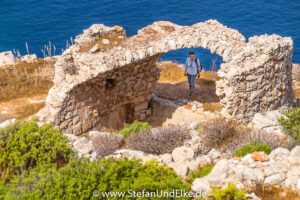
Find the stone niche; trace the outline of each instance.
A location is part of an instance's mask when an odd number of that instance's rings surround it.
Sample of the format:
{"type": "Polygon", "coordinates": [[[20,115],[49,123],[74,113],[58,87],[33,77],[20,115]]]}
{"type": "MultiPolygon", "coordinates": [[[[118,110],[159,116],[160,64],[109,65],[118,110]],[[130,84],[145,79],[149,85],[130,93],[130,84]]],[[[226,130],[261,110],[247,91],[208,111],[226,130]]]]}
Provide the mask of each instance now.
{"type": "Polygon", "coordinates": [[[223,107],[222,113],[225,117],[232,118],[242,123],[250,122],[256,112],[281,109],[295,105],[295,99],[292,88],[292,64],[293,42],[291,38],[274,35],[266,35],[250,37],[247,43],[246,38],[236,30],[226,27],[214,19],[188,26],[180,26],[170,22],[160,21],[139,30],[137,35],[127,38],[123,28],[118,26],[108,27],[101,24],[95,24],[75,38],[75,44],[63,52],[55,64],[54,86],[50,89],[46,101],[46,106],[38,114],[39,119],[57,125],[62,131],[78,135],[99,127],[120,128],[124,122],[130,122],[135,119],[143,119],[152,112],[148,104],[155,85],[159,77],[159,72],[155,65],[161,55],[169,51],[184,48],[204,48],[223,57],[224,63],[222,63],[218,72],[220,79],[216,84],[216,92],[223,107]]]}

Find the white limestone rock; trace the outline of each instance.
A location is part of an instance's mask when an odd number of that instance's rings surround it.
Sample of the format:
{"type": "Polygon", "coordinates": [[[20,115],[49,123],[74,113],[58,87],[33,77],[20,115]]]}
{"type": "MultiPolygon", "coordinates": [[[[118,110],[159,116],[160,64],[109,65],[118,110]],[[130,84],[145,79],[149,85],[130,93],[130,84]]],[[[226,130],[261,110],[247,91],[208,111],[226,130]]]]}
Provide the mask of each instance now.
{"type": "Polygon", "coordinates": [[[254,128],[259,129],[265,130],[267,132],[273,132],[277,133],[281,135],[284,135],[282,131],[282,127],[279,123],[277,119],[282,116],[283,116],[282,114],[275,110],[273,111],[268,111],[264,113],[256,113],[253,118],[252,121],[254,128]]]}
{"type": "Polygon", "coordinates": [[[26,55],[22,57],[17,61],[20,62],[20,61],[23,62],[31,63],[37,60],[37,58],[36,54],[32,54],[30,55],[26,55]]]}
{"type": "Polygon", "coordinates": [[[288,158],[289,162],[294,165],[299,165],[300,167],[300,147],[299,145],[297,146],[292,149],[290,154],[288,158]]]}
{"type": "Polygon", "coordinates": [[[1,52],[0,55],[0,67],[11,65],[17,64],[16,63],[16,58],[11,51],[6,51],[8,52],[1,52]]]}
{"type": "Polygon", "coordinates": [[[172,157],[175,163],[176,162],[185,161],[189,161],[193,159],[194,155],[194,153],[193,149],[189,148],[190,147],[180,146],[182,147],[175,148],[172,152],[172,157]]]}
{"type": "Polygon", "coordinates": [[[265,184],[269,184],[274,185],[279,184],[283,181],[284,181],[286,177],[285,174],[281,173],[277,173],[279,174],[275,174],[267,177],[264,182],[265,184]]]}
{"type": "Polygon", "coordinates": [[[172,162],[167,165],[172,168],[176,173],[178,175],[181,177],[186,177],[189,171],[189,169],[187,165],[188,165],[188,162],[184,161],[181,161],[177,162],[172,162]]]}
{"type": "Polygon", "coordinates": [[[103,38],[102,43],[106,45],[110,44],[110,41],[108,39],[104,39],[103,38]]]}
{"type": "Polygon", "coordinates": [[[282,160],[286,158],[290,155],[290,151],[287,149],[280,147],[278,148],[277,148],[270,153],[269,158],[275,160],[282,160]]]}
{"type": "Polygon", "coordinates": [[[92,151],[93,147],[93,146],[92,142],[87,139],[86,137],[83,137],[79,139],[74,142],[73,145],[75,150],[84,155],[90,153],[92,151]]]}
{"type": "Polygon", "coordinates": [[[166,164],[168,164],[172,162],[172,155],[167,153],[166,154],[160,155],[161,161],[166,164]]]}
{"type": "Polygon", "coordinates": [[[98,51],[99,49],[98,44],[97,44],[89,50],[89,53],[94,53],[98,51]]]}
{"type": "Polygon", "coordinates": [[[6,120],[0,124],[0,128],[4,128],[11,124],[15,123],[16,119],[8,119],[10,120],[6,120]]]}

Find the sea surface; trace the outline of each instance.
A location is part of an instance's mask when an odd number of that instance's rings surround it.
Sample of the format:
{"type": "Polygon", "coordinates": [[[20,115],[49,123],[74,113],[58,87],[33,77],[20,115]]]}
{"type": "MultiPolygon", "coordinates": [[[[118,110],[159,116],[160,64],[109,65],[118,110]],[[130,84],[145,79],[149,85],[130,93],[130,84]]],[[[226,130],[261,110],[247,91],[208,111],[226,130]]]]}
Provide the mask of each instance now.
{"type": "MultiPolygon", "coordinates": [[[[110,26],[119,25],[125,28],[128,36],[136,34],[139,29],[160,20],[167,20],[182,25],[189,25],[210,19],[215,19],[229,27],[239,30],[247,39],[251,36],[265,34],[277,34],[284,36],[292,37],[294,42],[294,49],[293,62],[300,63],[300,0],[222,0],[121,0],[14,0],[0,0],[0,52],[9,50],[18,49],[22,55],[27,53],[25,44],[27,41],[30,54],[35,53],[40,57],[43,57],[42,50],[45,44],[54,44],[56,48],[56,54],[61,54],[61,50],[66,48],[66,43],[73,39],[85,29],[96,23],[101,23],[110,26]]],[[[222,61],[221,57],[211,53],[207,50],[201,48],[193,49],[196,53],[197,57],[202,61],[206,69],[210,68],[212,61],[217,59],[217,67],[222,61]]],[[[192,49],[182,49],[166,53],[162,55],[161,60],[170,60],[184,64],[188,52],[192,49]]]]}

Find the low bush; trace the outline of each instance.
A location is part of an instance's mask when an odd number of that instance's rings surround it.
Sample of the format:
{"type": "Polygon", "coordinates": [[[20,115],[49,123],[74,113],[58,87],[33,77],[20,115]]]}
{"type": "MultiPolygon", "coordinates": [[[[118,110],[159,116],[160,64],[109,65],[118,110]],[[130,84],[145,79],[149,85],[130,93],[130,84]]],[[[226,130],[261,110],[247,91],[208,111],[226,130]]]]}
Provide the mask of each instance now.
{"type": "Polygon", "coordinates": [[[130,149],[139,150],[147,153],[156,154],[171,153],[176,147],[184,145],[183,144],[184,140],[190,138],[189,134],[187,129],[179,126],[169,126],[165,128],[157,128],[144,130],[131,135],[127,138],[126,143],[128,148],[130,149]]]}
{"type": "Polygon", "coordinates": [[[97,154],[98,159],[99,158],[102,158],[111,154],[117,150],[123,143],[123,138],[119,137],[121,135],[117,134],[108,134],[110,135],[105,135],[94,137],[91,138],[92,142],[93,142],[94,150],[97,154]]]}
{"type": "MultiPolygon", "coordinates": [[[[107,159],[90,162],[88,159],[76,160],[72,161],[66,166],[57,170],[54,166],[38,166],[29,173],[24,173],[16,178],[3,190],[2,195],[4,200],[17,199],[26,199],[30,200],[41,199],[67,199],[65,200],[78,199],[86,200],[93,199],[126,199],[113,197],[104,198],[102,192],[118,192],[130,195],[130,191],[142,192],[144,190],[148,192],[155,192],[157,191],[170,192],[174,189],[189,190],[188,185],[184,183],[177,174],[165,166],[153,161],[143,165],[140,160],[123,160],[107,159]],[[99,190],[98,197],[93,196],[93,190],[99,190]]],[[[141,199],[154,199],[152,198],[142,197],[141,199]]],[[[131,198],[127,196],[127,199],[139,199],[137,198],[131,198]]],[[[170,197],[163,199],[176,199],[170,197]]]]}
{"type": "Polygon", "coordinates": [[[242,189],[242,190],[237,189],[235,185],[233,184],[228,184],[228,186],[226,188],[222,189],[216,187],[212,187],[212,190],[210,191],[209,198],[207,199],[212,200],[246,200],[246,194],[245,190],[242,189]]]}
{"type": "Polygon", "coordinates": [[[208,164],[201,167],[199,165],[198,168],[195,170],[190,172],[187,179],[189,183],[193,183],[193,181],[197,178],[201,178],[208,175],[212,170],[213,168],[213,164],[208,164]]]}
{"type": "Polygon", "coordinates": [[[142,130],[148,130],[152,128],[147,122],[141,122],[135,121],[131,124],[124,124],[124,128],[121,130],[116,132],[124,136],[125,137],[126,137],[132,133],[135,133],[142,130]]]}
{"type": "Polygon", "coordinates": [[[250,154],[256,152],[265,152],[266,154],[270,154],[272,150],[272,148],[267,145],[260,142],[257,144],[255,144],[252,142],[240,148],[235,150],[235,156],[238,157],[243,157],[248,154],[250,154]]]}
{"type": "Polygon", "coordinates": [[[203,139],[203,145],[207,152],[213,148],[217,148],[221,146],[221,145],[226,139],[231,138],[238,132],[237,126],[238,127],[237,123],[236,123],[232,121],[227,121],[224,119],[220,118],[216,118],[211,120],[204,123],[202,129],[202,133],[201,135],[203,139]]]}
{"type": "Polygon", "coordinates": [[[280,117],[278,120],[281,125],[282,125],[284,133],[285,133],[293,138],[298,142],[296,143],[300,143],[300,107],[295,108],[291,109],[286,113],[285,112],[285,117],[280,117]]]}
{"type": "Polygon", "coordinates": [[[52,163],[56,163],[58,167],[62,166],[68,162],[69,158],[72,154],[72,152],[68,145],[68,139],[64,136],[56,129],[51,125],[47,124],[43,126],[39,127],[35,121],[18,121],[5,128],[0,130],[0,176],[1,180],[6,182],[10,180],[13,176],[21,173],[40,164],[52,163]]]}
{"type": "Polygon", "coordinates": [[[262,143],[268,145],[270,148],[275,149],[279,147],[287,148],[290,149],[294,147],[296,143],[295,142],[290,136],[280,135],[277,133],[272,132],[268,132],[261,130],[253,129],[255,130],[245,129],[244,130],[240,130],[235,136],[224,141],[220,148],[221,153],[222,152],[226,152],[229,156],[233,156],[236,149],[242,148],[244,146],[250,143],[252,143],[255,145],[262,143]]]}

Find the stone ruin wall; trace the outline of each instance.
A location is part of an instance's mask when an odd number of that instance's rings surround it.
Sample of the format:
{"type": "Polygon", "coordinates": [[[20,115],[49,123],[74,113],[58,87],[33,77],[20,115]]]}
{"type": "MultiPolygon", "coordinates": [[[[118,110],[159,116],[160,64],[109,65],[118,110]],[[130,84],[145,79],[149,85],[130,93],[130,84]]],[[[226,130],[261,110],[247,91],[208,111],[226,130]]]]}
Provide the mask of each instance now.
{"type": "Polygon", "coordinates": [[[288,107],[295,105],[296,101],[292,87],[292,59],[293,47],[291,39],[285,37],[282,42],[282,38],[274,35],[270,36],[265,35],[258,37],[256,36],[249,39],[247,46],[244,50],[244,56],[242,62],[237,66],[227,63],[222,64],[218,74],[222,80],[217,81],[217,94],[221,99],[221,103],[223,107],[223,114],[228,117],[232,117],[240,122],[245,123],[249,122],[256,113],[271,110],[284,110],[288,107]]]}
{"type": "Polygon", "coordinates": [[[125,122],[132,122],[134,119],[143,120],[152,112],[150,108],[148,108],[148,103],[151,99],[154,87],[159,78],[159,71],[155,64],[160,56],[153,56],[136,63],[127,65],[115,70],[103,73],[82,84],[75,86],[70,92],[61,109],[61,111],[57,116],[57,124],[60,124],[60,129],[66,132],[78,134],[86,132],[93,127],[95,128],[99,125],[111,128],[121,128],[125,122]]]}
{"type": "MultiPolygon", "coordinates": [[[[155,64],[161,55],[169,51],[183,48],[200,47],[207,49],[223,57],[223,61],[218,72],[220,79],[216,84],[216,92],[223,107],[222,115],[232,118],[240,122],[246,123],[250,121],[255,113],[287,107],[294,105],[295,99],[291,86],[292,58],[293,44],[291,38],[274,35],[252,36],[247,43],[245,37],[236,30],[226,27],[213,19],[190,26],[179,26],[170,22],[156,22],[138,31],[137,35],[127,38],[124,30],[120,27],[107,27],[103,25],[93,25],[82,34],[76,37],[75,44],[65,51],[55,65],[55,72],[54,85],[50,90],[46,102],[46,107],[37,114],[41,120],[55,124],[62,130],[77,135],[102,125],[118,126],[124,121],[118,121],[118,116],[130,119],[142,119],[151,112],[148,106],[154,86],[159,77],[158,71],[155,64]],[[97,51],[80,52],[81,47],[107,36],[117,34],[125,38],[123,42],[110,48],[97,51]]],[[[92,49],[97,49],[95,45],[92,49]]]]}

